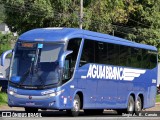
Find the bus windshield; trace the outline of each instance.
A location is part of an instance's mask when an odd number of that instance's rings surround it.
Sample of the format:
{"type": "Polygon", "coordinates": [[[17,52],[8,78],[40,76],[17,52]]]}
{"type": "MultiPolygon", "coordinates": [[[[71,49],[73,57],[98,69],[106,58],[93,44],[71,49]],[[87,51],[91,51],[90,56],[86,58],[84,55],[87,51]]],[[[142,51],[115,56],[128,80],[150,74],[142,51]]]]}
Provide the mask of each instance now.
{"type": "Polygon", "coordinates": [[[29,87],[42,87],[50,85],[57,84],[59,81],[59,72],[58,74],[59,68],[59,62],[60,56],[63,52],[64,44],[54,44],[48,43],[50,44],[27,43],[18,43],[17,46],[13,60],[12,66],[11,69],[11,83],[15,83],[19,85],[20,86],[29,87]]]}

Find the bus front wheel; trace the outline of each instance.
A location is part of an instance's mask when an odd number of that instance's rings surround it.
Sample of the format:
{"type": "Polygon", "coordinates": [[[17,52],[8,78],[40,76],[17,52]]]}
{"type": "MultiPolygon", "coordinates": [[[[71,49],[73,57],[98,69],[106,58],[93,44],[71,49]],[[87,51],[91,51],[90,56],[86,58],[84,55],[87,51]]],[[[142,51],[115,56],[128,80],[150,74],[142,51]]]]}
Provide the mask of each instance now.
{"type": "Polygon", "coordinates": [[[76,94],[76,95],[73,102],[73,108],[70,110],[66,110],[67,114],[75,117],[76,116],[80,115],[79,114],[81,103],[79,95],[76,94]]]}

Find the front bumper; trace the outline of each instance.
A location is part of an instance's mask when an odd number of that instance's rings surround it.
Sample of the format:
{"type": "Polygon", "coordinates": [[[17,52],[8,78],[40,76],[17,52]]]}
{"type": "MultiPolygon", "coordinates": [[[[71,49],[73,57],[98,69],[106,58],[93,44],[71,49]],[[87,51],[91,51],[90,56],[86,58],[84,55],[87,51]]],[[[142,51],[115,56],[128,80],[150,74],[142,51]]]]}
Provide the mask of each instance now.
{"type": "Polygon", "coordinates": [[[8,94],[8,105],[11,107],[31,107],[38,108],[53,109],[61,109],[59,98],[59,96],[52,97],[42,96],[37,96],[21,95],[12,95],[8,94]]]}

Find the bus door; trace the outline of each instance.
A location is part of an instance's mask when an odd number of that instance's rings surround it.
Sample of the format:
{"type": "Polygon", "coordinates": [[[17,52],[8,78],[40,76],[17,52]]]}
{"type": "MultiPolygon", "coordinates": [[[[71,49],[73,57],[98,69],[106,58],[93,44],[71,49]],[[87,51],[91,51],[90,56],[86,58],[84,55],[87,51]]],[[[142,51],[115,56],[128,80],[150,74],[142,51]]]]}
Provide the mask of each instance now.
{"type": "Polygon", "coordinates": [[[73,96],[75,92],[76,89],[73,89],[78,87],[77,84],[77,78],[78,80],[77,76],[76,63],[80,47],[82,39],[81,41],[81,38],[72,38],[74,39],[70,39],[67,46],[67,51],[74,51],[66,57],[65,62],[65,80],[68,81],[70,80],[70,89],[71,87],[70,91],[70,95],[73,96]]]}

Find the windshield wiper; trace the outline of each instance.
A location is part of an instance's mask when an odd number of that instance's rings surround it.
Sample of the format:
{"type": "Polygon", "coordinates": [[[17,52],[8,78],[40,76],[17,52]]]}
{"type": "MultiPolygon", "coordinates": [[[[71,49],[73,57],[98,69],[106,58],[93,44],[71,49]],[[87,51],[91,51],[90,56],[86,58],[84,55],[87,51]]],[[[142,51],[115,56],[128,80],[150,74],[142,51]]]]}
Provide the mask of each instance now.
{"type": "Polygon", "coordinates": [[[22,75],[22,80],[21,78],[20,85],[21,85],[25,82],[26,78],[30,75],[32,70],[32,67],[33,61],[30,66],[26,72],[22,75]]]}
{"type": "Polygon", "coordinates": [[[37,48],[36,52],[36,56],[34,62],[34,66],[33,71],[37,71],[38,65],[37,67],[39,53],[39,49],[37,48]]]}
{"type": "Polygon", "coordinates": [[[36,75],[37,75],[37,78],[40,79],[42,87],[43,85],[44,87],[44,83],[42,79],[38,74],[38,61],[39,53],[39,49],[37,47],[36,54],[36,55],[34,63],[33,72],[33,76],[36,75]]]}

